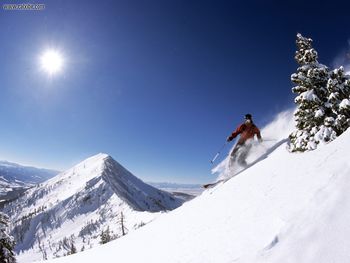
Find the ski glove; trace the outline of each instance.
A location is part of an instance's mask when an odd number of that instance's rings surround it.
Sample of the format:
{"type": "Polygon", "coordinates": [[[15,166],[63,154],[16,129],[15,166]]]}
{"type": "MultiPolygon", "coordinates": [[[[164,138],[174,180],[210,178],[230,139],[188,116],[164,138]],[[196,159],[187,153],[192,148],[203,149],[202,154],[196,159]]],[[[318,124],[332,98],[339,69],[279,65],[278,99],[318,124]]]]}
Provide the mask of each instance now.
{"type": "Polygon", "coordinates": [[[233,138],[234,137],[230,136],[227,138],[227,142],[229,142],[233,140],[233,138]]]}

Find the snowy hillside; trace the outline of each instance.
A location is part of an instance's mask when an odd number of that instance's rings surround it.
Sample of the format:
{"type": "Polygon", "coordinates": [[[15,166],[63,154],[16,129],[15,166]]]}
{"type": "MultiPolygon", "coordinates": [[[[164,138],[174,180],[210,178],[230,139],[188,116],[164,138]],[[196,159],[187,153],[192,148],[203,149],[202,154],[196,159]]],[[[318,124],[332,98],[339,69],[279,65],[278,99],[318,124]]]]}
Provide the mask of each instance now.
{"type": "Polygon", "coordinates": [[[73,263],[117,262],[133,262],[173,263],[177,262],[200,263],[206,262],[221,263],[242,262],[249,263],[260,262],[279,263],[283,262],[308,263],[350,262],[350,255],[348,251],[350,244],[350,196],[348,192],[350,185],[350,131],[346,132],[330,144],[325,145],[314,151],[301,154],[289,153],[286,149],[287,143],[285,139],[289,133],[288,124],[283,130],[276,128],[283,123],[291,123],[292,118],[282,120],[278,120],[270,125],[268,129],[263,130],[262,135],[267,138],[268,130],[273,131],[271,135],[281,133],[282,137],[275,136],[276,141],[259,157],[254,160],[255,164],[242,171],[230,180],[206,191],[200,196],[169,213],[163,215],[144,227],[124,237],[94,249],[67,257],[49,261],[51,263],[73,263]]]}
{"type": "Polygon", "coordinates": [[[142,182],[109,156],[105,154],[99,154],[84,161],[72,168],[27,191],[24,196],[6,205],[4,211],[10,216],[12,223],[12,234],[17,242],[16,251],[22,253],[19,257],[19,262],[24,262],[61,256],[90,248],[101,242],[102,231],[108,232],[112,239],[121,236],[123,232],[131,231],[142,226],[155,218],[160,213],[150,213],[174,209],[184,202],[166,192],[157,189],[142,182]]]}
{"type": "Polygon", "coordinates": [[[5,161],[0,161],[0,200],[5,199],[10,199],[16,196],[16,193],[20,192],[31,187],[35,184],[42,182],[60,173],[57,171],[26,166],[21,165],[5,161]]]}

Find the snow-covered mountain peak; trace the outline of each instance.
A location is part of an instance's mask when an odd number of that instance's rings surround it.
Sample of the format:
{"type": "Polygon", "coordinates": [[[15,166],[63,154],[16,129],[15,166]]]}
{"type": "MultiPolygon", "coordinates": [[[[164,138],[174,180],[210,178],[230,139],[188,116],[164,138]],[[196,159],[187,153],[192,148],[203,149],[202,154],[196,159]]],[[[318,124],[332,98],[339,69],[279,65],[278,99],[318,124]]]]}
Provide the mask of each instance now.
{"type": "Polygon", "coordinates": [[[102,172],[103,167],[104,163],[107,158],[112,158],[107,154],[103,153],[99,153],[84,160],[79,163],[66,171],[59,174],[59,177],[62,178],[71,176],[73,174],[77,174],[81,176],[89,177],[89,175],[96,176],[98,171],[102,172]]]}
{"type": "Polygon", "coordinates": [[[48,182],[57,184],[62,183],[69,182],[71,191],[77,192],[79,190],[74,185],[81,187],[81,182],[85,181],[85,187],[97,182],[100,179],[111,188],[116,195],[122,199],[135,210],[142,211],[150,211],[155,212],[157,211],[173,209],[181,205],[180,200],[175,199],[167,193],[145,183],[136,177],[119,163],[113,159],[110,155],[103,153],[99,153],[85,160],[48,182]],[[75,184],[71,182],[80,182],[80,184],[75,184]]]}
{"type": "Polygon", "coordinates": [[[97,154],[92,156],[84,160],[76,165],[75,167],[86,165],[92,165],[100,162],[104,162],[104,160],[108,158],[112,158],[111,156],[105,153],[99,153],[97,154]]]}
{"type": "Polygon", "coordinates": [[[21,197],[5,206],[4,210],[10,216],[13,223],[12,232],[17,243],[16,250],[25,252],[31,258],[40,259],[43,251],[47,251],[44,258],[49,258],[64,255],[71,247],[63,244],[67,244],[68,239],[81,249],[85,249],[87,245],[91,247],[99,242],[99,234],[108,227],[117,237],[121,235],[119,224],[120,215],[123,214],[127,230],[136,229],[153,219],[157,215],[153,212],[169,210],[179,207],[184,201],[167,192],[155,188],[141,181],[109,155],[101,153],[84,160],[68,170],[29,190],[21,197]]]}
{"type": "Polygon", "coordinates": [[[29,195],[39,191],[44,191],[46,197],[42,199],[43,204],[46,203],[47,198],[54,200],[58,202],[76,195],[98,185],[102,184],[110,190],[121,199],[129,205],[132,209],[140,211],[150,211],[154,212],[159,211],[173,209],[181,205],[183,202],[168,193],[157,189],[145,183],[136,177],[120,164],[107,154],[99,153],[83,161],[66,171],[61,173],[33,189],[29,190],[29,195]]]}

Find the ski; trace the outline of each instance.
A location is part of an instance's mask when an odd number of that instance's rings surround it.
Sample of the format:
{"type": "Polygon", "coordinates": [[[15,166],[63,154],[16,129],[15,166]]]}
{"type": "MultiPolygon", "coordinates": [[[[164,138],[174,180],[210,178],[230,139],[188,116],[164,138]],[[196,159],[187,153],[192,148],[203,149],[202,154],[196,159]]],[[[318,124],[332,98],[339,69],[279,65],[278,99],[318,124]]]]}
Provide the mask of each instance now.
{"type": "Polygon", "coordinates": [[[224,182],[227,180],[219,180],[219,181],[212,183],[210,183],[202,185],[202,187],[206,189],[211,188],[217,185],[222,182],[224,182]]]}

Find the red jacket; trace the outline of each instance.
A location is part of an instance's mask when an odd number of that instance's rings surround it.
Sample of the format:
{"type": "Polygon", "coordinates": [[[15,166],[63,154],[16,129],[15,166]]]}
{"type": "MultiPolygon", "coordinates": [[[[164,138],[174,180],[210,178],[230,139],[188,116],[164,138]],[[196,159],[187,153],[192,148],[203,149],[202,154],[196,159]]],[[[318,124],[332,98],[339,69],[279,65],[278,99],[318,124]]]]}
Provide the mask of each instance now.
{"type": "Polygon", "coordinates": [[[239,140],[238,143],[238,144],[242,144],[246,142],[248,140],[254,138],[254,137],[256,134],[259,140],[263,139],[261,137],[260,131],[253,123],[250,125],[243,123],[234,131],[230,137],[232,139],[236,137],[240,134],[241,135],[239,140]]]}

